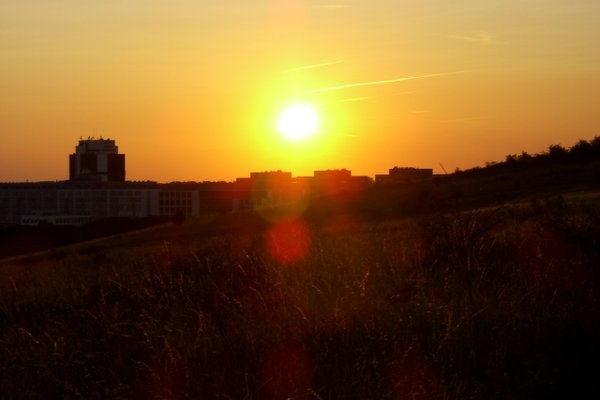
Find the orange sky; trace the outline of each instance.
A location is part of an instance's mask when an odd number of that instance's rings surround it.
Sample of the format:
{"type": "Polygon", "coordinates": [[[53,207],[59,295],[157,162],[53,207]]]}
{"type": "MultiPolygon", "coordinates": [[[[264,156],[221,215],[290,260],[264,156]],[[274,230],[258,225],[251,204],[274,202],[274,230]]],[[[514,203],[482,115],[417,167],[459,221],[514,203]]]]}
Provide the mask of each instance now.
{"type": "Polygon", "coordinates": [[[62,180],[68,178],[68,154],[73,152],[80,136],[100,136],[114,138],[126,157],[127,178],[131,180],[230,180],[253,171],[284,169],[303,176],[316,169],[349,168],[356,174],[374,175],[394,166],[432,167],[440,173],[440,162],[448,171],[480,165],[525,150],[536,154],[554,143],[571,146],[579,139],[590,139],[600,134],[600,2],[596,0],[489,0],[397,0],[310,1],[306,0],[232,0],[228,1],[160,0],[0,0],[0,181],[62,180]],[[319,133],[305,142],[288,142],[275,130],[278,116],[286,105],[298,102],[312,103],[322,119],[319,133]]]}

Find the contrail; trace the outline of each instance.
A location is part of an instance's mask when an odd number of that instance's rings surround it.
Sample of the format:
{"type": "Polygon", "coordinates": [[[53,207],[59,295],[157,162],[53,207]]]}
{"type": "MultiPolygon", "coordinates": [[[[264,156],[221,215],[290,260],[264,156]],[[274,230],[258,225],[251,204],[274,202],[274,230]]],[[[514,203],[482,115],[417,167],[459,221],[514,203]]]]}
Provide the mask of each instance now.
{"type": "Polygon", "coordinates": [[[374,99],[378,98],[378,96],[363,96],[365,97],[361,97],[349,98],[340,100],[340,102],[355,102],[367,100],[374,99]]]}
{"type": "Polygon", "coordinates": [[[323,63],[295,67],[284,71],[284,73],[288,73],[302,70],[318,68],[334,65],[339,64],[343,62],[342,60],[338,60],[338,61],[327,62],[323,63]]]}
{"type": "Polygon", "coordinates": [[[387,80],[374,81],[349,84],[335,86],[315,89],[307,90],[306,93],[317,93],[340,90],[358,87],[370,86],[388,84],[395,83],[412,80],[428,78],[444,76],[460,74],[467,72],[468,71],[455,71],[457,72],[452,72],[432,74],[399,78],[387,80]]]}
{"type": "MultiPolygon", "coordinates": [[[[355,102],[367,100],[377,99],[383,96],[362,96],[364,97],[360,97],[348,98],[340,100],[340,102],[355,102]]],[[[414,91],[407,91],[403,92],[396,93],[390,94],[385,95],[389,97],[394,96],[399,96],[403,95],[412,94],[416,92],[414,91]]]]}

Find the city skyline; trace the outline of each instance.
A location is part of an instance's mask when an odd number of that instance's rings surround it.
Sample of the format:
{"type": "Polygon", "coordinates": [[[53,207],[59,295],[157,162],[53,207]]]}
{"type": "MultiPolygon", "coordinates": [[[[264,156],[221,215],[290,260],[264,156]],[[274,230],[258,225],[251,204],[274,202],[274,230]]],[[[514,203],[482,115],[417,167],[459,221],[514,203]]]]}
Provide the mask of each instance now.
{"type": "MultiPolygon", "coordinates": [[[[310,174],[298,175],[291,171],[284,171],[280,169],[275,169],[260,171],[248,171],[242,176],[238,176],[230,180],[223,179],[194,181],[177,181],[161,182],[151,179],[142,181],[126,179],[126,167],[125,160],[126,154],[120,153],[116,141],[110,138],[88,136],[87,138],[80,137],[73,153],[68,155],[68,179],[61,180],[35,181],[10,181],[0,182],[6,184],[42,184],[55,182],[60,183],[80,183],[100,186],[109,182],[118,183],[159,183],[163,184],[180,183],[240,183],[256,176],[274,174],[274,175],[283,174],[287,175],[291,178],[311,178],[331,174],[335,175],[340,174],[353,178],[359,178],[369,180],[375,184],[380,178],[384,180],[391,175],[406,172],[411,173],[416,171],[417,175],[425,173],[421,179],[433,176],[433,168],[420,169],[413,167],[397,167],[389,168],[387,174],[378,173],[372,176],[366,175],[362,176],[352,175],[352,171],[347,168],[331,168],[319,170],[313,170],[310,174]]],[[[400,180],[406,182],[406,176],[400,180]]]]}
{"type": "Polygon", "coordinates": [[[600,101],[600,3],[589,0],[568,3],[558,0],[495,1],[491,2],[461,1],[338,1],[277,0],[252,2],[181,1],[170,3],[154,0],[142,2],[14,1],[0,0],[0,145],[5,152],[0,161],[0,182],[67,180],[66,156],[79,136],[112,137],[128,156],[127,180],[145,181],[231,181],[252,171],[288,170],[301,177],[317,170],[348,168],[358,175],[374,176],[396,165],[435,169],[435,173],[473,167],[523,151],[538,153],[554,142],[567,147],[600,134],[600,115],[596,109],[600,101]],[[309,104],[319,120],[313,135],[299,140],[280,134],[279,116],[295,104],[309,104]]]}
{"type": "Polygon", "coordinates": [[[68,156],[69,181],[0,183],[0,225],[11,224],[33,226],[45,224],[79,226],[92,221],[110,218],[195,217],[212,213],[246,210],[292,204],[300,210],[304,210],[312,198],[363,193],[376,186],[381,187],[408,184],[425,184],[433,179],[433,169],[397,168],[389,169],[389,173],[376,175],[374,180],[367,176],[357,176],[347,169],[314,171],[312,176],[292,176],[292,172],[280,171],[251,172],[247,177],[238,177],[232,182],[178,182],[160,183],[148,181],[126,181],[126,154],[120,153],[116,140],[90,137],[80,139],[73,153],[68,156]]]}

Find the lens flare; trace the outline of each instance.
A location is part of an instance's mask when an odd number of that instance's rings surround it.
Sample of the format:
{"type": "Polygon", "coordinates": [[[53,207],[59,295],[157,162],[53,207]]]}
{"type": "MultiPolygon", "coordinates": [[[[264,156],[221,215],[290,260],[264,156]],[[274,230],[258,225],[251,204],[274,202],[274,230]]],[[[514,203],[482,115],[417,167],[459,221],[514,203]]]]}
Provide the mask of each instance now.
{"type": "Polygon", "coordinates": [[[292,265],[302,260],[307,255],[310,245],[310,233],[308,228],[305,223],[300,220],[284,220],[273,224],[267,232],[266,243],[267,250],[270,255],[275,261],[284,265],[292,265]]]}

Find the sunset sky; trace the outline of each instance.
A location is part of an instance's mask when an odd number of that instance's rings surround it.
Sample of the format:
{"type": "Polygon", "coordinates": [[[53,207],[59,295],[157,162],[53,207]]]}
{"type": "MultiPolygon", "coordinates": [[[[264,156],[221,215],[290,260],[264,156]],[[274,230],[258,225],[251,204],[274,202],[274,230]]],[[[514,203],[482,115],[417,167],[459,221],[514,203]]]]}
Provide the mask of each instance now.
{"type": "Polygon", "coordinates": [[[541,152],[551,144],[573,145],[576,141],[600,135],[600,0],[312,0],[0,0],[0,181],[64,180],[68,178],[68,154],[73,152],[79,138],[91,136],[115,139],[126,158],[128,180],[184,181],[231,180],[255,171],[280,169],[307,176],[317,169],[349,168],[356,175],[375,175],[395,166],[430,167],[441,173],[440,163],[449,172],[503,159],[508,153],[541,152]],[[310,104],[319,117],[318,133],[304,140],[288,140],[277,131],[277,120],[285,108],[293,104],[310,104]]]}

